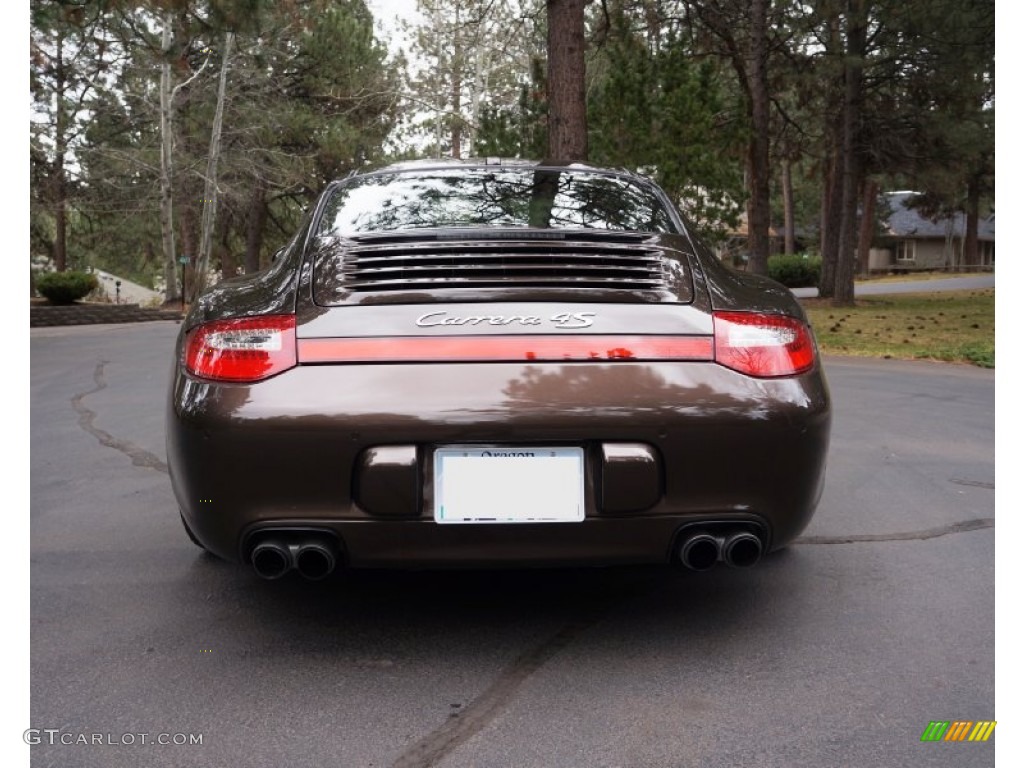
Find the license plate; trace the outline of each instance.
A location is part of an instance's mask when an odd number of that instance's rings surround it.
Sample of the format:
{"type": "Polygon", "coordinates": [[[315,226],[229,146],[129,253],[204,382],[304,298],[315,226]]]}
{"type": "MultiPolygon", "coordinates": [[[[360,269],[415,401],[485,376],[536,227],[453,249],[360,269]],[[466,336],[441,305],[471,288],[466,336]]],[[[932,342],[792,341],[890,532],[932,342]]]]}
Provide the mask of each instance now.
{"type": "Polygon", "coordinates": [[[584,519],[584,485],[583,448],[573,447],[478,446],[447,446],[436,449],[434,456],[434,519],[438,524],[455,524],[579,522],[584,519]]]}

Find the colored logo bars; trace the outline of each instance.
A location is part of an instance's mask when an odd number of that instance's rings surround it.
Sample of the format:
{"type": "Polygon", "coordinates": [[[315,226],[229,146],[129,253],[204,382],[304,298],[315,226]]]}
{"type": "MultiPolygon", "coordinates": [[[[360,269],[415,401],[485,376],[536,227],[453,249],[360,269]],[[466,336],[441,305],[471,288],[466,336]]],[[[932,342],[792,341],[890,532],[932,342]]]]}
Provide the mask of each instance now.
{"type": "Polygon", "coordinates": [[[993,732],[997,721],[931,721],[921,735],[921,742],[952,741],[972,741],[981,742],[988,741],[993,732]]]}

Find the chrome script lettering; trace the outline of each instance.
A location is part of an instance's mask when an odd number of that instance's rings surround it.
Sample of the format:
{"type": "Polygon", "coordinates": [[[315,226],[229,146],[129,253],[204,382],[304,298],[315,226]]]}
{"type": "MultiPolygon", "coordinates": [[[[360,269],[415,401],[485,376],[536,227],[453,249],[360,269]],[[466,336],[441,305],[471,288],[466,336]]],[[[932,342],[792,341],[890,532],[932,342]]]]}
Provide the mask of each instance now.
{"type": "Polygon", "coordinates": [[[516,323],[522,325],[531,326],[542,325],[542,319],[536,316],[518,315],[503,316],[499,315],[453,316],[444,311],[422,314],[416,321],[417,326],[422,327],[478,325],[482,324],[500,326],[516,323]]]}
{"type": "MultiPolygon", "coordinates": [[[[480,325],[501,326],[516,324],[524,326],[540,326],[546,322],[540,317],[533,315],[474,315],[462,316],[452,315],[445,311],[437,311],[424,314],[417,318],[416,325],[420,327],[457,326],[476,326],[480,325]]],[[[580,329],[589,327],[593,324],[596,313],[590,312],[563,312],[552,315],[548,321],[561,329],[580,329]]]]}

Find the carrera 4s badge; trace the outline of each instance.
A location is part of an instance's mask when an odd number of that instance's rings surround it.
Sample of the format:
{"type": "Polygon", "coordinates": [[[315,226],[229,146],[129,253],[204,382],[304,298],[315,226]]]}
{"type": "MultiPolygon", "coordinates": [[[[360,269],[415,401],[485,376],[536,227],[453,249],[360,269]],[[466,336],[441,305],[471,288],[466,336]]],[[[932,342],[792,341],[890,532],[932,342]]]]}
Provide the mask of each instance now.
{"type": "Polygon", "coordinates": [[[596,312],[563,312],[554,314],[546,321],[538,315],[479,315],[457,316],[444,311],[426,313],[417,318],[416,323],[418,327],[452,326],[475,326],[479,325],[506,326],[516,324],[526,326],[540,326],[548,322],[561,329],[580,329],[590,327],[593,323],[596,312]]]}

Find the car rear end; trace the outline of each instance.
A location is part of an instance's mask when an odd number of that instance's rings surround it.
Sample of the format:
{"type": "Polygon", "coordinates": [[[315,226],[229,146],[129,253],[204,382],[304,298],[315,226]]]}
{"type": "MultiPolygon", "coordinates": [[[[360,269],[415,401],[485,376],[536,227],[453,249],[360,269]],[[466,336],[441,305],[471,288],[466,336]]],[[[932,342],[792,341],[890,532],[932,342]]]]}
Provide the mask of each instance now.
{"type": "Polygon", "coordinates": [[[314,579],[337,567],[521,566],[682,561],[697,569],[722,561],[742,566],[799,535],[820,498],[829,431],[829,397],[810,333],[791,295],[761,291],[755,309],[741,307],[743,291],[758,292],[709,263],[675,220],[649,232],[579,227],[447,226],[351,232],[331,222],[331,191],[327,193],[304,236],[296,240],[274,290],[241,300],[224,291],[221,309],[197,315],[183,334],[172,394],[167,451],[185,523],[203,545],[222,557],[252,563],[263,576],[275,577],[294,567],[314,579]]]}

